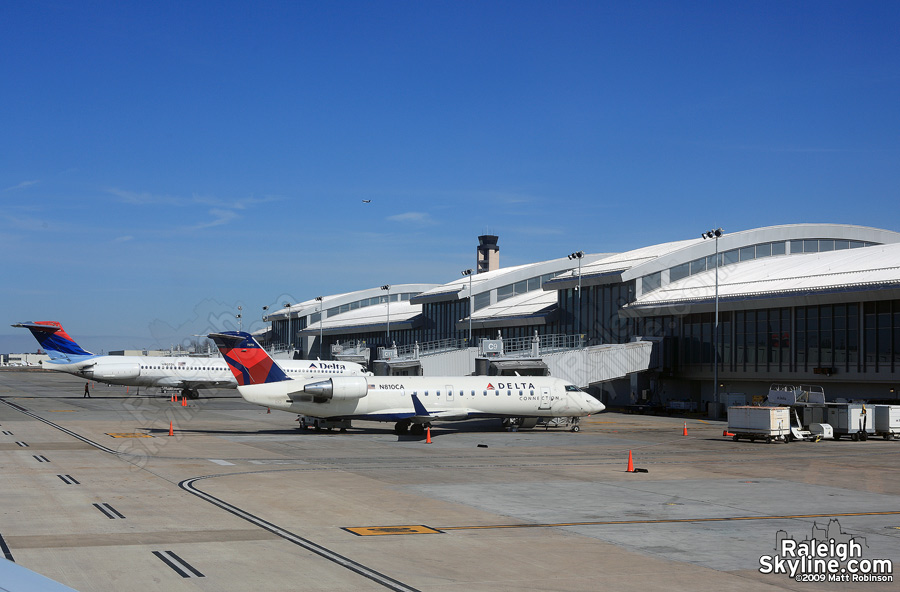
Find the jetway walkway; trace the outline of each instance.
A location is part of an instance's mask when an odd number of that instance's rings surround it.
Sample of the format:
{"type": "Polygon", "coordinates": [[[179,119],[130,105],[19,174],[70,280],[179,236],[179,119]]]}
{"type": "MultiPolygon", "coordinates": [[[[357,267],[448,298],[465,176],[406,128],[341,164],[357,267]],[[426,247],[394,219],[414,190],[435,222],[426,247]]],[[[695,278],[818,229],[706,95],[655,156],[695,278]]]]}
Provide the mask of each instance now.
{"type": "Polygon", "coordinates": [[[446,376],[480,374],[533,374],[549,375],[565,379],[580,387],[623,378],[631,374],[652,369],[654,341],[639,341],[623,344],[611,344],[583,347],[583,336],[545,335],[536,337],[513,340],[481,340],[478,347],[465,347],[465,340],[451,344],[442,341],[439,348],[424,344],[402,349],[396,348],[384,349],[375,364],[375,373],[381,375],[405,375],[446,376]]]}

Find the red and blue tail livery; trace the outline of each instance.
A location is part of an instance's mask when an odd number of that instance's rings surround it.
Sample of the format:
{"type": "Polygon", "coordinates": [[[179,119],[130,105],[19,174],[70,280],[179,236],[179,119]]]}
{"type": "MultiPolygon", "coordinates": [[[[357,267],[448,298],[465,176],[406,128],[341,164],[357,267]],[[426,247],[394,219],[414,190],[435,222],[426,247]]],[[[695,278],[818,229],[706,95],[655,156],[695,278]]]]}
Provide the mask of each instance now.
{"type": "Polygon", "coordinates": [[[220,333],[212,333],[208,336],[213,339],[234,376],[239,386],[276,382],[287,380],[291,380],[248,332],[229,331],[220,333]]]}
{"type": "Polygon", "coordinates": [[[40,345],[52,360],[70,360],[83,358],[95,355],[80,347],[66,332],[60,323],[55,321],[29,321],[11,325],[15,327],[20,327],[29,329],[40,345]]]}

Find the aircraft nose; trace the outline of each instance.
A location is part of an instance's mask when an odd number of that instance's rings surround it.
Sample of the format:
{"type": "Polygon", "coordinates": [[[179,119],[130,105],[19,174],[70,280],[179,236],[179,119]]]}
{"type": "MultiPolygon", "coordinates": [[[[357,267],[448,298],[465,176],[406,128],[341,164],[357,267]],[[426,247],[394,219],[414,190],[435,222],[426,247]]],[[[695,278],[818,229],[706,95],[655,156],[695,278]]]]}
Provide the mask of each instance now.
{"type": "Polygon", "coordinates": [[[587,409],[591,414],[598,413],[602,412],[606,408],[604,404],[594,397],[590,395],[586,396],[587,409]]]}

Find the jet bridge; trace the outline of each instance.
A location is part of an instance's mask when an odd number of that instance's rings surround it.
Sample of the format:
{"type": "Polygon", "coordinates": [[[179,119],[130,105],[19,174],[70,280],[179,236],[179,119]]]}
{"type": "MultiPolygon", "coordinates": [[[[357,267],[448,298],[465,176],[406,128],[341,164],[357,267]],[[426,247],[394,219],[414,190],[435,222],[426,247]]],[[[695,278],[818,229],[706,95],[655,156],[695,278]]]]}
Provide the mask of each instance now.
{"type": "Polygon", "coordinates": [[[445,341],[438,344],[417,344],[409,348],[392,348],[384,350],[388,354],[375,362],[375,375],[422,375],[427,376],[500,375],[549,375],[565,379],[580,387],[624,378],[632,374],[652,369],[654,343],[650,341],[639,341],[623,344],[612,344],[583,347],[580,336],[545,335],[521,340],[528,347],[517,348],[516,340],[482,340],[478,347],[459,347],[465,343],[451,344],[445,341]]]}

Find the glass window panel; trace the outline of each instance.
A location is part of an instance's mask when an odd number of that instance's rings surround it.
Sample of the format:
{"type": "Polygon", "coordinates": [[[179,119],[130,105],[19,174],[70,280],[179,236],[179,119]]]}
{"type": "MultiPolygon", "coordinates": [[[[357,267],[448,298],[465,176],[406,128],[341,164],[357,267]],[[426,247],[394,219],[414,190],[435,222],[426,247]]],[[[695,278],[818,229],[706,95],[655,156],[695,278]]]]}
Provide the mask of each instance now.
{"type": "Polygon", "coordinates": [[[690,274],[692,275],[706,270],[706,258],[701,258],[703,259],[698,259],[690,262],[690,274]]]}
{"type": "Polygon", "coordinates": [[[835,250],[844,250],[849,249],[849,240],[835,240],[834,242],[835,246],[835,250]]]}
{"type": "Polygon", "coordinates": [[[490,292],[486,292],[479,294],[474,295],[474,310],[479,310],[489,305],[490,303],[490,292]]]}
{"type": "Polygon", "coordinates": [[[690,272],[690,263],[686,263],[674,267],[670,269],[670,281],[676,281],[688,276],[690,272]]]}
{"type": "Polygon", "coordinates": [[[513,284],[504,286],[497,288],[497,302],[508,298],[514,295],[513,288],[513,284]]]}
{"type": "Polygon", "coordinates": [[[516,295],[523,294],[527,292],[527,280],[523,280],[515,283],[514,286],[514,292],[516,295]]]}
{"type": "Polygon", "coordinates": [[[737,248],[732,250],[727,251],[723,254],[724,256],[724,264],[726,265],[736,263],[740,260],[737,248]]]}
{"type": "Polygon", "coordinates": [[[309,323],[311,324],[316,323],[320,320],[321,314],[322,313],[317,312],[310,315],[309,316],[309,323]]]}
{"type": "Polygon", "coordinates": [[[818,252],[818,239],[803,239],[803,253],[813,253],[818,252]]]}
{"type": "Polygon", "coordinates": [[[790,240],[790,253],[792,254],[803,253],[803,240],[790,240]]]}
{"type": "Polygon", "coordinates": [[[656,273],[645,276],[642,279],[642,291],[646,293],[659,288],[661,284],[661,272],[656,272],[656,273]]]}
{"type": "Polygon", "coordinates": [[[756,245],[756,257],[759,258],[771,256],[772,252],[771,246],[772,247],[771,243],[762,244],[756,245]]]}
{"type": "Polygon", "coordinates": [[[851,241],[853,240],[849,241],[849,248],[853,249],[854,248],[860,248],[864,246],[864,243],[861,241],[851,241]]]}
{"type": "Polygon", "coordinates": [[[822,252],[835,250],[835,240],[830,240],[823,239],[819,241],[819,251],[822,252]]]}
{"type": "Polygon", "coordinates": [[[782,255],[786,254],[786,242],[775,242],[771,244],[771,251],[773,256],[778,255],[782,255]]]}
{"type": "Polygon", "coordinates": [[[755,259],[755,246],[751,246],[747,247],[744,247],[739,250],[739,257],[740,261],[745,261],[755,259]]]}
{"type": "Polygon", "coordinates": [[[540,288],[540,280],[539,276],[534,278],[529,278],[527,281],[527,291],[531,292],[540,288]]]}

